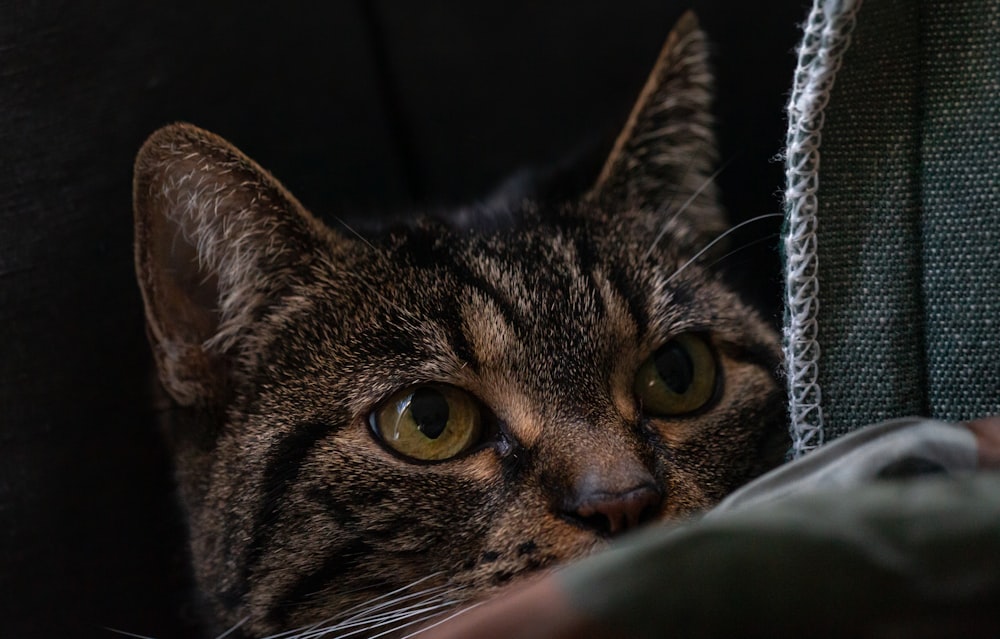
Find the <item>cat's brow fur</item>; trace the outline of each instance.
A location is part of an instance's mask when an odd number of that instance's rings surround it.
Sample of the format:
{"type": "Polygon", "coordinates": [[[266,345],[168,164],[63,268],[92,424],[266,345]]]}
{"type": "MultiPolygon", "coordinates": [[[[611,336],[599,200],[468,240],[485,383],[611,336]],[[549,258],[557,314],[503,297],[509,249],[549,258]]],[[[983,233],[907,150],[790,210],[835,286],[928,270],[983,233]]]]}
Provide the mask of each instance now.
{"type": "Polygon", "coordinates": [[[175,453],[180,491],[188,514],[194,570],[214,624],[255,636],[336,617],[339,611],[415,582],[452,587],[460,599],[481,598],[525,574],[589,553],[607,544],[608,535],[566,515],[566,497],[583,478],[617,491],[641,471],[655,482],[657,520],[711,506],[733,488],[779,461],[784,448],[776,334],[702,261],[688,260],[724,227],[709,179],[715,155],[708,121],[709,81],[702,35],[690,15],[678,25],[595,188],[579,201],[550,206],[525,202],[510,209],[510,224],[481,227],[425,218],[365,240],[329,229],[310,215],[274,178],[222,139],[189,125],[172,125],[154,133],[137,156],[135,185],[136,261],[159,378],[175,405],[166,428],[175,453]],[[392,393],[419,383],[443,383],[466,390],[499,419],[503,439],[444,463],[416,463],[391,452],[372,435],[367,416],[392,393]],[[631,388],[637,369],[659,346],[680,333],[698,333],[712,345],[722,374],[716,397],[705,410],[675,419],[645,418],[631,388]]]}

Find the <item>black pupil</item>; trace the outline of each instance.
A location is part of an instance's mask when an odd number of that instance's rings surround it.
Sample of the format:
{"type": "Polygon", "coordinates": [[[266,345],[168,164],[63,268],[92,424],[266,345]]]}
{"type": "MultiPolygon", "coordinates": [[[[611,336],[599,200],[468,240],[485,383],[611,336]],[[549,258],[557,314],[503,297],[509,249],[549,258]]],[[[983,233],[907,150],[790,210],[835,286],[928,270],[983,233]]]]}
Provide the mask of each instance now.
{"type": "Polygon", "coordinates": [[[414,392],[410,401],[409,408],[413,419],[417,426],[418,430],[430,439],[437,439],[444,431],[447,425],[449,417],[449,408],[448,403],[442,393],[434,389],[422,388],[414,392]]]}
{"type": "Polygon", "coordinates": [[[662,347],[655,355],[654,361],[657,372],[667,387],[676,394],[684,394],[689,388],[693,382],[694,365],[686,349],[677,342],[670,342],[662,347]]]}

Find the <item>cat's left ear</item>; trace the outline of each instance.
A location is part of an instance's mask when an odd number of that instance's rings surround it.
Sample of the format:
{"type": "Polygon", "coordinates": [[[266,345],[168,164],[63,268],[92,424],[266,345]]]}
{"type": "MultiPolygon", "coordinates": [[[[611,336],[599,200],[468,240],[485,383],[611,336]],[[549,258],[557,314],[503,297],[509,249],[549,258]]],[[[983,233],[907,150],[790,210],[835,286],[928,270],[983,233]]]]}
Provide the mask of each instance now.
{"type": "Polygon", "coordinates": [[[692,11],[682,16],[669,36],[643,89],[596,182],[586,197],[610,211],[624,207],[647,212],[657,218],[657,226],[667,225],[666,231],[677,241],[700,245],[716,237],[727,225],[719,205],[713,179],[717,158],[711,111],[713,77],[709,69],[706,39],[692,11]]]}
{"type": "Polygon", "coordinates": [[[156,131],[141,148],[135,164],[134,192],[136,271],[146,310],[147,326],[162,383],[181,406],[212,404],[224,397],[234,362],[253,352],[246,342],[248,332],[269,305],[309,279],[314,258],[334,240],[330,231],[310,215],[275,178],[225,140],[188,124],[175,124],[156,131]]]}

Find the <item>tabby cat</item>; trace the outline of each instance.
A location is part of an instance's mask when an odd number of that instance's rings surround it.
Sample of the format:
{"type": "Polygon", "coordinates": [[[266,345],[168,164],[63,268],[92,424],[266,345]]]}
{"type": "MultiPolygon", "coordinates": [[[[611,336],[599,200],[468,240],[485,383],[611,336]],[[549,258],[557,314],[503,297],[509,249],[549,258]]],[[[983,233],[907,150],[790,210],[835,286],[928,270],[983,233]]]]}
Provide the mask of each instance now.
{"type": "Polygon", "coordinates": [[[530,573],[603,549],[613,537],[642,524],[704,509],[750,478],[779,463],[785,448],[778,337],[713,270],[724,222],[711,181],[715,153],[709,113],[711,75],[707,71],[704,35],[689,15],[672,32],[646,87],[593,188],[578,200],[551,205],[525,201],[497,215],[419,218],[412,223],[365,236],[317,222],[272,176],[224,140],[187,124],[170,125],[154,133],[137,155],[134,191],[137,272],[160,381],[174,404],[167,427],[188,519],[194,571],[214,628],[256,637],[294,628],[363,628],[364,610],[392,613],[364,629],[370,636],[487,595],[530,573]]]}

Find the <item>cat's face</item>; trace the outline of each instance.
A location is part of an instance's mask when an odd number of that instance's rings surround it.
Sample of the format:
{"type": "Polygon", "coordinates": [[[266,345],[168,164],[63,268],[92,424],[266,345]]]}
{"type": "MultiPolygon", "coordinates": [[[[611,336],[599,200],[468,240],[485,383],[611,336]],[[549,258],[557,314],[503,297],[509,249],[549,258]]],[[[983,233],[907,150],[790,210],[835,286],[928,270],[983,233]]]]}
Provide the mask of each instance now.
{"type": "Polygon", "coordinates": [[[701,34],[688,21],[673,34],[631,122],[593,191],[580,201],[549,208],[527,203],[508,211],[509,224],[451,226],[430,221],[365,239],[323,227],[266,173],[218,137],[180,124],[155,133],[139,154],[136,177],[137,267],[161,381],[178,406],[171,431],[190,528],[196,575],[220,628],[242,621],[248,634],[262,634],[344,616],[345,610],[399,589],[426,607],[484,596],[527,573],[590,553],[636,525],[702,509],[780,460],[784,449],[777,337],[713,272],[699,251],[723,228],[706,181],[711,155],[701,34]]]}

